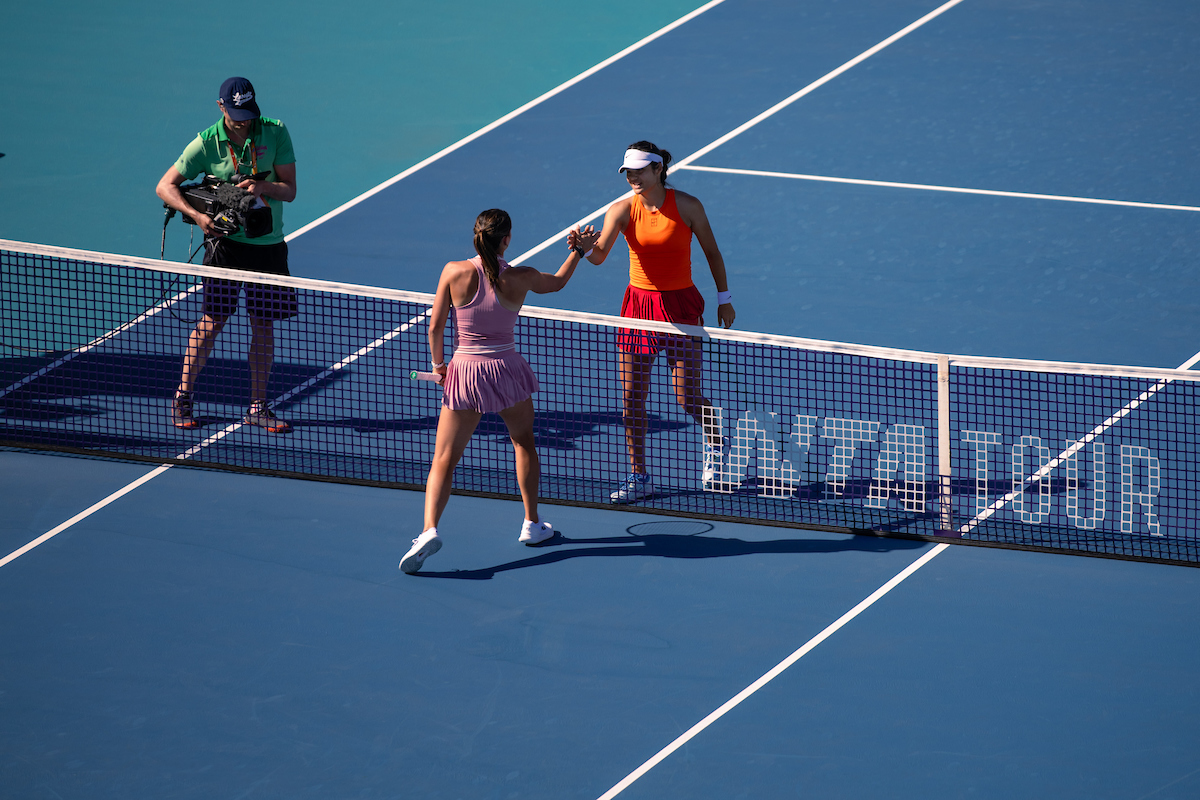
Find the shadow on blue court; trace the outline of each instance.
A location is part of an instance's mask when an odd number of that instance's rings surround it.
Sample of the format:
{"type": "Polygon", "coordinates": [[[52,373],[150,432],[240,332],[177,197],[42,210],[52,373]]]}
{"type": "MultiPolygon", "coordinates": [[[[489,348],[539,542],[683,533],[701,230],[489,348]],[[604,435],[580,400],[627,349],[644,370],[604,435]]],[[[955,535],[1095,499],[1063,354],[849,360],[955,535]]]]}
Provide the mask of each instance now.
{"type": "MultiPolygon", "coordinates": [[[[542,549],[518,545],[519,503],[454,496],[440,525],[447,545],[413,578],[395,566],[422,524],[423,494],[175,467],[0,568],[0,779],[10,797],[254,797],[597,798],[931,550],[927,542],[542,505],[558,534],[542,549]]],[[[628,788],[620,798],[1186,798],[1200,793],[1197,569],[964,546],[950,547],[628,788]]],[[[703,199],[731,268],[740,326],[779,333],[935,350],[1174,366],[1197,350],[1194,213],[963,196],[679,170],[674,180],[703,199]]],[[[700,165],[1195,205],[1194,79],[1186,69],[1199,19],[1191,4],[967,3],[705,158],[700,165]]],[[[627,142],[647,137],[687,156],[931,10],[933,3],[864,0],[826,5],[733,0],[293,241],[295,274],[429,291],[443,262],[469,253],[469,221],[484,207],[508,207],[519,246],[531,247],[625,191],[614,163],[627,142]],[[630,97],[652,74],[668,85],[630,97]]],[[[298,78],[264,55],[244,63],[293,129],[304,166],[293,222],[317,217],[682,12],[624,4],[572,18],[556,6],[356,9],[353,14],[302,5],[279,20],[298,78]],[[375,120],[358,92],[381,104],[379,85],[395,88],[375,120]],[[528,59],[527,40],[549,47],[551,65],[528,59]],[[395,66],[409,57],[425,69],[422,82],[395,66]]],[[[53,7],[13,10],[0,58],[41,64],[28,120],[53,104],[76,120],[108,120],[116,101],[95,86],[132,73],[136,96],[173,98],[130,168],[127,147],[72,150],[79,125],[51,126],[34,151],[2,121],[4,183],[32,198],[34,182],[54,200],[0,206],[0,235],[131,252],[158,246],[156,221],[101,234],[78,212],[68,232],[32,216],[58,204],[89,164],[121,165],[120,196],[146,196],[191,131],[211,123],[203,99],[227,69],[213,65],[177,87],[147,62],[194,66],[195,49],[168,48],[166,32],[195,37],[194,25],[174,12],[53,7]],[[47,147],[61,155],[44,175],[31,167],[47,147]],[[74,104],[53,87],[84,86],[74,104]]],[[[0,452],[0,540],[9,554],[150,471],[146,465],[5,451],[0,452]]],[[[283,448],[330,431],[326,462],[419,484],[428,466],[372,457],[370,436],[433,436],[438,404],[430,392],[420,413],[320,415],[312,394],[293,397],[294,435],[264,440],[237,433],[213,449],[283,448]]],[[[165,401],[180,361],[144,355],[132,361],[76,362],[80,381],[99,363],[109,376],[101,394],[135,399],[159,420],[155,435],[122,445],[164,451],[196,443],[168,426],[165,401]]],[[[546,461],[592,446],[597,431],[619,429],[618,395],[605,384],[595,407],[541,415],[536,433],[546,461]]],[[[35,384],[0,401],[10,421],[98,418],[113,410],[90,389],[43,397],[35,384]]],[[[614,313],[626,278],[617,255],[554,298],[570,308],[614,313]]],[[[207,435],[235,418],[249,379],[241,354],[221,351],[210,366],[235,376],[232,390],[201,389],[207,435]]],[[[316,379],[330,362],[282,358],[272,384],[287,390],[316,379]]],[[[476,446],[511,451],[501,422],[485,417],[476,446]]],[[[656,437],[689,435],[687,423],[666,413],[654,419],[656,437]]],[[[836,511],[811,481],[792,500],[836,511]]],[[[597,499],[612,489],[608,475],[583,476],[597,499]]],[[[965,508],[981,485],[962,480],[952,488],[965,508]]],[[[513,490],[512,474],[486,473],[498,492],[513,490]]],[[[730,502],[766,504],[747,483],[730,502]]],[[[848,481],[846,497],[866,496],[867,483],[848,481]]],[[[1068,493],[1059,479],[1046,483],[1056,503],[1068,493]]],[[[554,247],[529,261],[556,267],[554,247]]],[[[105,184],[116,165],[87,178],[105,184]]]]}
{"type": "Polygon", "coordinates": [[[627,537],[613,537],[597,539],[570,538],[556,532],[554,537],[537,548],[573,546],[568,550],[558,550],[489,568],[448,572],[426,571],[418,573],[419,577],[470,580],[492,580],[498,573],[541,566],[579,558],[601,558],[652,557],[678,559],[697,559],[724,558],[757,554],[815,554],[847,551],[884,552],[925,548],[925,543],[891,539],[864,537],[824,541],[810,539],[781,539],[764,542],[748,542],[738,539],[724,539],[693,535],[685,537],[674,534],[635,534],[632,541],[627,537]],[[573,547],[576,545],[592,545],[588,547],[573,547]]]}

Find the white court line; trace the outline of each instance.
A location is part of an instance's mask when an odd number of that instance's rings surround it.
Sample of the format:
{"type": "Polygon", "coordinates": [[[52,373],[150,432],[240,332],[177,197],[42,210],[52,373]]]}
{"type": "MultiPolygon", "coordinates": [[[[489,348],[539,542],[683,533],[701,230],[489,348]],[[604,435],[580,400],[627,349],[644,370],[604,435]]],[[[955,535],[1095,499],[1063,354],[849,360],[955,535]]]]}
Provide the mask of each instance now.
{"type": "Polygon", "coordinates": [[[163,465],[117,491],[17,550],[0,559],[0,568],[31,550],[82,520],[86,518],[166,471],[172,465],[163,465]]]}
{"type": "Polygon", "coordinates": [[[1047,200],[1066,202],[1180,211],[1200,212],[1200,207],[1080,197],[942,186],[897,182],[857,179],[755,170],[689,165],[676,165],[678,169],[759,177],[768,177],[889,188],[895,188],[1013,198],[1047,200]]]}
{"type": "MultiPolygon", "coordinates": [[[[765,120],[859,64],[959,4],[964,0],[951,0],[855,57],[748,121],[674,164],[674,168],[683,168],[698,159],[765,120]]],[[[524,260],[544,250],[567,235],[572,228],[584,225],[604,213],[613,203],[632,196],[631,190],[552,236],[537,246],[508,262],[517,266],[524,260]]]]}
{"type": "MultiPolygon", "coordinates": [[[[404,171],[284,237],[289,242],[405,178],[486,134],[507,122],[584,80],[725,1],[712,0],[558,86],[404,171]]],[[[68,355],[22,381],[0,392],[0,397],[18,388],[61,365],[75,356],[105,339],[123,331],[143,320],[147,315],[142,316],[89,344],[86,348],[68,355]]],[[[186,294],[180,294],[172,302],[180,299],[186,294]]]]}
{"type": "Polygon", "coordinates": [[[725,1],[712,0],[580,74],[464,138],[407,169],[390,179],[302,227],[284,238],[289,242],[400,181],[414,173],[488,133],[498,127],[573,86],[725,1]]]}
{"type": "MultiPolygon", "coordinates": [[[[0,568],[104,508],[113,502],[165,472],[176,464],[164,464],[115,492],[0,560],[0,568]]],[[[275,398],[274,403],[286,402],[305,390],[370,353],[409,330],[431,313],[432,308],[412,318],[403,324],[327,368],[304,383],[275,398]]],[[[245,426],[245,422],[236,422],[229,425],[178,455],[175,459],[190,459],[204,449],[245,426]]]]}
{"type": "MultiPolygon", "coordinates": [[[[393,178],[299,229],[285,238],[290,241],[426,166],[476,139],[529,109],[545,101],[719,4],[724,0],[712,0],[704,5],[556,88],[403,172],[393,178]]],[[[951,0],[793,95],[679,162],[680,165],[689,163],[764,120],[956,5],[963,0],[951,0]]],[[[5,564],[22,553],[95,512],[88,510],[6,558],[0,565],[5,564]]],[[[514,259],[514,264],[548,247],[570,231],[569,227],[536,248],[514,259]]],[[[168,467],[160,467],[135,484],[140,485],[162,473],[168,467]]],[[[92,508],[98,510],[127,491],[122,490],[92,508]]],[[[604,212],[610,203],[578,223],[583,224],[604,212]]],[[[236,425],[209,438],[215,441],[236,429],[236,425]]],[[[191,453],[207,445],[207,441],[186,452],[191,453]]],[[[136,488],[133,483],[125,489],[136,488]]]]}
{"type": "Polygon", "coordinates": [[[665,747],[601,796],[597,800],[611,800],[643,776],[651,769],[783,672],[816,647],[945,550],[949,545],[939,544],[899,573],[861,602],[773,668],[665,747]]]}
{"type": "MultiPolygon", "coordinates": [[[[1066,449],[1025,480],[1019,488],[1013,490],[994,502],[959,529],[960,535],[968,535],[981,523],[1009,504],[1035,482],[1046,477],[1066,460],[1131,413],[1139,406],[1150,399],[1174,380],[1168,378],[1159,380],[1152,386],[1066,449]]],[[[1181,369],[1189,369],[1200,361],[1200,351],[1178,367],[1181,369]]]]}

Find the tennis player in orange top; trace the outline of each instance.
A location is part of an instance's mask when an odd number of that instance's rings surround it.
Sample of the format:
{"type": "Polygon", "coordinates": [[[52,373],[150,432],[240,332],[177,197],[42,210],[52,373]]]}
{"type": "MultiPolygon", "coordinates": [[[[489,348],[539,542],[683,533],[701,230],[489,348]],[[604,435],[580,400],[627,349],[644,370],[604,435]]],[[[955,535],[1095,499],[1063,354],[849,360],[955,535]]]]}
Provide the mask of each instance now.
{"type": "MultiPolygon", "coordinates": [[[[619,171],[624,173],[634,196],[618,201],[607,210],[601,235],[587,259],[595,265],[603,263],[621,233],[625,236],[630,252],[630,282],[622,302],[621,316],[703,326],[704,299],[693,283],[691,271],[691,241],[694,234],[706,257],[718,294],[717,318],[722,327],[731,328],[735,318],[724,263],[703,206],[697,198],[666,186],[671,154],[644,140],[629,145],[619,171]]],[[[618,342],[627,448],[631,471],[624,483],[609,496],[612,503],[631,503],[655,494],[645,460],[646,407],[651,368],[661,351],[666,356],[671,372],[673,389],[680,406],[701,425],[704,435],[704,461],[701,480],[708,488],[721,459],[722,434],[709,413],[710,404],[702,392],[702,349],[700,343],[687,336],[622,331],[618,342]]]]}

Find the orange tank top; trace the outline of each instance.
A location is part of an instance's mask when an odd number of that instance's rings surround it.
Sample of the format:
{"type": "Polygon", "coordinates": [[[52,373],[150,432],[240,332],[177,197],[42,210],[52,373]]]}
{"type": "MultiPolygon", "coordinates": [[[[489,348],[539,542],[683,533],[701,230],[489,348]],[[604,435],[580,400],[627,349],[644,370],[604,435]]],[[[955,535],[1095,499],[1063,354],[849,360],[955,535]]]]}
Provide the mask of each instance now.
{"type": "Polygon", "coordinates": [[[690,260],[692,231],[680,217],[673,189],[668,189],[663,206],[656,212],[649,212],[636,197],[630,202],[630,221],[624,232],[630,252],[630,284],[637,288],[655,291],[670,291],[687,288],[693,285],[690,260]]]}

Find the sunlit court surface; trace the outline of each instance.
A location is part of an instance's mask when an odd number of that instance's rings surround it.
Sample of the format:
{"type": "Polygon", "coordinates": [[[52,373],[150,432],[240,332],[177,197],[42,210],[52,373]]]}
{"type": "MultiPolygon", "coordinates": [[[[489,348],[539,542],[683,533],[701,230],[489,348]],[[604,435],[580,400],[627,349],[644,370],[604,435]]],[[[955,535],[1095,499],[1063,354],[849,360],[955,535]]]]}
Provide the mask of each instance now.
{"type": "MultiPolygon", "coordinates": [[[[553,83],[507,81],[507,107],[430,142],[386,175],[336,167],[353,143],[302,135],[320,127],[301,102],[288,108],[306,205],[289,218],[290,265],[305,311],[280,326],[270,393],[296,430],[278,437],[238,424],[247,381],[244,313],[214,353],[198,431],[175,431],[167,413],[202,269],[149,263],[159,239],[104,255],[46,248],[112,241],[81,226],[54,242],[23,215],[0,219],[6,299],[0,355],[0,784],[4,798],[86,798],[1186,798],[1200,795],[1199,648],[1200,477],[1194,419],[1200,143],[1194,73],[1200,13],[1188,3],[766,2],[723,0],[644,23],[553,83]],[[532,299],[518,342],[542,380],[535,427],[554,538],[536,549],[517,544],[521,515],[504,427],[487,417],[468,452],[440,526],[446,545],[414,576],[396,568],[419,529],[440,390],[407,374],[427,364],[426,311],[442,263],[470,255],[471,222],[483,208],[504,207],[515,221],[510,261],[552,271],[563,259],[567,228],[595,221],[629,187],[616,171],[626,145],[645,138],[673,152],[670,182],[702,200],[727,263],[738,319],[733,332],[689,330],[705,347],[705,390],[726,416],[720,491],[698,486],[699,427],[674,405],[659,363],[648,449],[665,491],[647,502],[612,508],[605,499],[625,468],[612,321],[620,305],[628,271],[623,242],[603,266],[583,265],[563,293],[532,299]]],[[[450,68],[409,77],[476,106],[479,90],[450,68]]],[[[0,176],[36,193],[26,157],[1,140],[0,176]]],[[[368,80],[332,47],[320,55],[351,93],[368,80]]],[[[157,154],[142,204],[193,128],[182,127],[157,154]]],[[[529,71],[564,69],[559,45],[520,54],[529,71]]],[[[356,140],[370,150],[404,135],[363,119],[356,140]]],[[[714,320],[716,294],[698,246],[692,270],[714,320]]],[[[187,260],[187,228],[168,224],[167,262],[187,260]]],[[[555,41],[574,29],[535,17],[572,11],[521,6],[555,41]]],[[[275,64],[258,89],[265,100],[290,78],[275,64]]],[[[197,106],[237,67],[214,72],[189,102],[197,106]]],[[[415,49],[462,46],[408,31],[415,49]]],[[[380,24],[361,36],[374,47],[388,36],[380,24]]]]}

